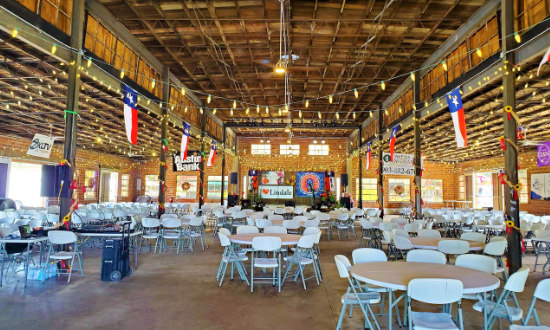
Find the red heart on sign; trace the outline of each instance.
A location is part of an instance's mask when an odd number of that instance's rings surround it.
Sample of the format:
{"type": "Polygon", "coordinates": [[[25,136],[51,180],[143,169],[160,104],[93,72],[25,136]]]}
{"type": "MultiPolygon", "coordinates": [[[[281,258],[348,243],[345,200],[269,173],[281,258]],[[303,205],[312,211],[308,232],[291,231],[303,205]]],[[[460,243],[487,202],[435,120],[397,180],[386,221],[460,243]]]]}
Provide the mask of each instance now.
{"type": "Polygon", "coordinates": [[[267,184],[269,182],[268,178],[263,178],[262,182],[264,183],[262,184],[267,184]]]}
{"type": "Polygon", "coordinates": [[[268,195],[270,191],[269,189],[262,189],[262,193],[265,195],[268,195]]]}

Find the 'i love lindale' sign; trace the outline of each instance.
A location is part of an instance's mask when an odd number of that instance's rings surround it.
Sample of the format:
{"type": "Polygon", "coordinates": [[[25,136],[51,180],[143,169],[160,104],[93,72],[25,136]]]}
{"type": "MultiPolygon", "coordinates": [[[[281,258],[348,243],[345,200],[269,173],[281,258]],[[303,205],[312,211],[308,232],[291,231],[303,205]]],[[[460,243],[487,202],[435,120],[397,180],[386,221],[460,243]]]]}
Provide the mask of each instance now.
{"type": "Polygon", "coordinates": [[[259,185],[259,191],[263,199],[293,199],[293,186],[275,186],[259,185]]]}

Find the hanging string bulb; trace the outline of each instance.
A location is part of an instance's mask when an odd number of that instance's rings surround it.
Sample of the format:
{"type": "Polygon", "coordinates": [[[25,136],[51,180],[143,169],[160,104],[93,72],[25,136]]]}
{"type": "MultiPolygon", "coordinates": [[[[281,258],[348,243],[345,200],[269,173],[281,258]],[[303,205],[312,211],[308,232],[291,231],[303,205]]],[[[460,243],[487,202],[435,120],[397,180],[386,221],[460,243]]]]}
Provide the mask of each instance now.
{"type": "Polygon", "coordinates": [[[55,42],[52,46],[51,51],[52,54],[55,54],[57,49],[57,45],[55,42]]]}
{"type": "Polygon", "coordinates": [[[322,115],[320,111],[319,110],[318,115],[319,119],[322,119],[322,115]]]}
{"type": "Polygon", "coordinates": [[[356,119],[356,113],[354,112],[352,113],[353,119],[356,119]]]}
{"type": "Polygon", "coordinates": [[[269,114],[269,107],[267,106],[266,105],[265,110],[266,114],[269,114]]]}
{"type": "Polygon", "coordinates": [[[11,34],[12,38],[16,38],[18,34],[18,28],[13,28],[11,34]]]}
{"type": "Polygon", "coordinates": [[[199,108],[200,114],[203,114],[203,108],[201,107],[199,108]]]}
{"type": "Polygon", "coordinates": [[[217,110],[215,107],[213,110],[213,115],[215,115],[217,111],[217,110]]]}
{"type": "Polygon", "coordinates": [[[333,97],[331,93],[329,96],[329,103],[332,104],[333,102],[333,97]]]}
{"type": "Polygon", "coordinates": [[[369,115],[372,119],[373,115],[373,112],[371,111],[369,111],[369,115]]]}
{"type": "Polygon", "coordinates": [[[381,89],[384,90],[386,89],[386,86],[384,81],[382,81],[380,85],[381,89]]]}
{"type": "Polygon", "coordinates": [[[289,110],[289,105],[287,104],[285,104],[285,112],[288,112],[289,110]]]}
{"type": "Polygon", "coordinates": [[[249,116],[249,107],[247,107],[245,112],[247,116],[248,114],[249,116]]]}
{"type": "Polygon", "coordinates": [[[444,61],[443,59],[442,64],[444,71],[447,71],[448,69],[448,67],[445,60],[444,61]]]}
{"type": "Polygon", "coordinates": [[[282,114],[282,110],[280,107],[278,110],[279,116],[283,115],[282,114]]]}
{"type": "Polygon", "coordinates": [[[182,86],[181,91],[181,95],[184,96],[185,96],[185,92],[186,93],[184,88],[182,86]]]}
{"type": "Polygon", "coordinates": [[[237,105],[236,100],[234,100],[233,103],[233,109],[236,109],[237,105]]]}
{"type": "Polygon", "coordinates": [[[305,108],[308,108],[310,103],[309,100],[306,100],[305,104],[305,108]]]}
{"type": "Polygon", "coordinates": [[[412,81],[414,82],[415,80],[415,73],[413,72],[411,72],[410,76],[412,81]]]}
{"type": "Polygon", "coordinates": [[[478,57],[482,58],[483,55],[481,50],[480,48],[476,48],[476,53],[478,57]]]}
{"type": "Polygon", "coordinates": [[[336,119],[339,120],[339,114],[340,113],[336,112],[336,119]]]}
{"type": "Polygon", "coordinates": [[[90,67],[92,63],[92,61],[91,57],[87,59],[87,67],[90,67]]]}
{"type": "Polygon", "coordinates": [[[153,79],[151,84],[151,88],[155,88],[156,83],[156,79],[153,79]]]}
{"type": "Polygon", "coordinates": [[[207,98],[207,104],[210,104],[211,102],[212,97],[210,93],[207,98]]]}
{"type": "Polygon", "coordinates": [[[514,34],[514,38],[517,43],[521,43],[521,37],[518,32],[515,32],[514,34]]]}
{"type": "Polygon", "coordinates": [[[120,74],[120,79],[123,79],[125,74],[125,70],[126,69],[122,68],[120,74]]]}
{"type": "Polygon", "coordinates": [[[303,111],[299,110],[299,118],[302,118],[302,112],[303,111]]]}
{"type": "Polygon", "coordinates": [[[260,106],[258,104],[256,107],[256,111],[259,115],[260,110],[260,106]]]}
{"type": "Polygon", "coordinates": [[[356,99],[359,97],[359,94],[356,88],[354,90],[354,95],[356,99]]]}

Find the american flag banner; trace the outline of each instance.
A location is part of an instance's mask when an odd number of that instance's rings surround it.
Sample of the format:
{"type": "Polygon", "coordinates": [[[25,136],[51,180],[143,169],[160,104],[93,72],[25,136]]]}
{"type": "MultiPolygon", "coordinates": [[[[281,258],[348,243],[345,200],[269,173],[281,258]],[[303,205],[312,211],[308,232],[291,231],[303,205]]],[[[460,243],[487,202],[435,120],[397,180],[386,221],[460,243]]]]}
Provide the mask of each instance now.
{"type": "Polygon", "coordinates": [[[216,141],[213,141],[212,147],[210,151],[208,161],[207,163],[207,167],[212,167],[213,165],[216,153],[216,141]]]}
{"type": "Polygon", "coordinates": [[[137,93],[129,87],[125,85],[123,85],[124,114],[125,128],[128,141],[136,146],[137,142],[138,117],[137,110],[137,93]]]}
{"type": "Polygon", "coordinates": [[[180,154],[183,160],[186,160],[189,142],[190,132],[190,126],[187,122],[183,122],[183,132],[181,144],[180,154]]]}
{"type": "Polygon", "coordinates": [[[367,148],[366,165],[366,169],[369,170],[371,165],[371,142],[368,142],[367,144],[367,148]]]}
{"type": "Polygon", "coordinates": [[[452,118],[454,126],[456,140],[458,148],[467,147],[467,136],[465,118],[464,110],[461,97],[460,91],[459,87],[451,92],[447,96],[447,101],[452,118]]]}
{"type": "Polygon", "coordinates": [[[390,146],[390,161],[393,162],[395,145],[396,137],[396,135],[400,128],[400,126],[398,123],[392,130],[389,142],[390,146]]]}

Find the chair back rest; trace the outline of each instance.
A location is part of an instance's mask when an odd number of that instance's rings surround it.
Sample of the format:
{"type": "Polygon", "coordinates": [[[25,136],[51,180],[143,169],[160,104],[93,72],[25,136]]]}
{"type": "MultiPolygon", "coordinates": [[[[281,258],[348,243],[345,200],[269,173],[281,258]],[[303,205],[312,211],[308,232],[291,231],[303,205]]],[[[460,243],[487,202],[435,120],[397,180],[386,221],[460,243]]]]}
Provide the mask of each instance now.
{"type": "Polygon", "coordinates": [[[193,217],[189,222],[189,226],[192,226],[197,227],[202,225],[204,221],[205,220],[201,217],[193,217]]]}
{"type": "Polygon", "coordinates": [[[51,243],[56,244],[68,244],[75,243],[77,239],[77,237],[75,233],[70,231],[62,230],[52,230],[48,231],[48,238],[51,243]]]}
{"type": "Polygon", "coordinates": [[[342,221],[348,220],[349,218],[349,214],[347,213],[340,213],[342,214],[338,214],[337,219],[337,220],[342,221]]]}
{"type": "Polygon", "coordinates": [[[529,273],[529,268],[527,267],[523,267],[511,275],[509,277],[504,287],[505,290],[508,290],[514,292],[523,292],[525,284],[526,281],[529,273]]]}
{"type": "Polygon", "coordinates": [[[483,252],[488,255],[495,256],[500,256],[504,255],[507,244],[507,243],[506,239],[502,241],[491,241],[485,245],[483,252]]]}
{"type": "Polygon", "coordinates": [[[441,235],[439,231],[431,229],[420,229],[418,233],[418,237],[431,238],[441,238],[441,235]]]}
{"type": "Polygon", "coordinates": [[[246,213],[243,211],[237,211],[233,213],[233,218],[241,219],[242,218],[246,218],[246,213]]]}
{"type": "Polygon", "coordinates": [[[303,224],[303,226],[304,228],[317,227],[319,226],[319,222],[321,222],[317,219],[314,219],[310,220],[306,220],[303,224]]]}
{"type": "Polygon", "coordinates": [[[458,240],[453,239],[451,240],[445,240],[439,241],[437,249],[442,252],[446,254],[465,254],[469,252],[469,243],[468,241],[458,240]]]}
{"type": "Polygon", "coordinates": [[[373,229],[374,227],[371,221],[364,219],[360,219],[359,222],[362,228],[363,229],[367,230],[368,229],[373,229]]]}
{"type": "Polygon", "coordinates": [[[378,224],[380,230],[385,231],[390,231],[394,229],[394,224],[385,222],[382,222],[378,224]]]}
{"type": "Polygon", "coordinates": [[[413,223],[408,223],[410,224],[405,224],[403,230],[407,233],[416,233],[421,228],[421,224],[413,223]]]}
{"type": "Polygon", "coordinates": [[[31,229],[31,230],[36,227],[39,227],[43,225],[43,221],[39,219],[34,219],[36,220],[32,220],[28,222],[28,224],[31,229]]]}
{"type": "Polygon", "coordinates": [[[446,264],[446,259],[445,255],[441,252],[434,250],[419,249],[415,249],[408,252],[406,256],[406,262],[418,262],[425,263],[442,264],[446,264]]]}
{"type": "Polygon", "coordinates": [[[430,304],[439,304],[437,305],[447,304],[460,301],[462,298],[463,284],[460,280],[452,279],[430,278],[420,278],[411,280],[408,284],[407,295],[411,298],[418,301],[430,304]]]}
{"type": "Polygon", "coordinates": [[[486,238],[485,234],[477,232],[466,232],[462,234],[460,238],[462,240],[472,241],[476,242],[485,243],[486,238]]]}
{"type": "Polygon", "coordinates": [[[162,223],[163,227],[168,228],[180,228],[182,224],[181,225],[181,220],[180,220],[176,218],[166,218],[162,220],[162,223]]]}
{"type": "Polygon", "coordinates": [[[313,235],[318,233],[322,231],[319,228],[315,227],[308,227],[306,228],[305,228],[302,234],[302,235],[306,236],[307,235],[313,235]]]}
{"type": "Polygon", "coordinates": [[[162,214],[160,218],[161,220],[161,221],[168,218],[176,218],[176,219],[178,218],[177,214],[170,214],[164,213],[166,214],[162,214]]]}
{"type": "Polygon", "coordinates": [[[230,245],[231,243],[229,239],[225,234],[220,231],[218,233],[219,240],[220,238],[220,243],[222,247],[226,247],[230,245]]]}
{"type": "Polygon", "coordinates": [[[294,216],[292,220],[300,221],[304,222],[308,220],[308,218],[304,216],[294,216]]]}
{"type": "Polygon", "coordinates": [[[393,236],[391,232],[386,230],[384,230],[382,234],[383,234],[383,241],[387,244],[391,243],[393,238],[393,236]]]}
{"type": "Polygon", "coordinates": [[[279,221],[284,220],[284,217],[282,215],[276,214],[272,214],[274,215],[270,215],[269,214],[268,219],[272,221],[276,220],[274,221],[279,221]]]}
{"type": "Polygon", "coordinates": [[[455,261],[455,266],[467,268],[476,270],[481,271],[486,273],[495,274],[497,269],[497,264],[495,259],[491,257],[482,255],[470,254],[465,254],[457,257],[455,261]]]}
{"type": "Polygon", "coordinates": [[[313,248],[313,246],[315,242],[315,234],[312,234],[308,235],[304,235],[301,237],[300,238],[297,244],[298,247],[300,248],[309,249],[313,248]]]}
{"type": "Polygon", "coordinates": [[[394,223],[400,225],[404,225],[408,223],[408,220],[404,218],[398,217],[396,218],[391,219],[391,223],[394,223]]]}
{"type": "Polygon", "coordinates": [[[321,221],[327,221],[331,219],[330,215],[326,213],[319,213],[317,216],[317,218],[321,221]]]}
{"type": "Polygon", "coordinates": [[[226,228],[222,228],[224,227],[218,229],[218,234],[220,234],[224,235],[228,237],[231,236],[231,232],[226,228]]]}
{"type": "Polygon", "coordinates": [[[549,302],[550,302],[550,278],[546,279],[544,279],[540,281],[537,285],[533,296],[544,301],[549,302]]]}
{"type": "Polygon", "coordinates": [[[393,238],[395,247],[400,250],[408,250],[413,249],[412,243],[411,242],[408,238],[400,236],[394,236],[393,238]]]}
{"type": "Polygon", "coordinates": [[[352,255],[353,263],[356,264],[376,262],[387,262],[387,256],[382,250],[370,248],[359,248],[352,251],[352,255]]]}
{"type": "Polygon", "coordinates": [[[259,233],[259,229],[256,227],[254,226],[244,225],[242,226],[238,226],[237,229],[237,234],[250,234],[259,233]]]}
{"type": "Polygon", "coordinates": [[[301,226],[301,221],[297,220],[284,220],[283,223],[283,227],[285,227],[287,229],[299,229],[301,226]]]}
{"type": "Polygon", "coordinates": [[[408,232],[403,229],[397,228],[395,229],[393,229],[392,232],[393,237],[399,236],[403,237],[408,238],[409,236],[408,232]]]}
{"type": "Polygon", "coordinates": [[[271,220],[265,219],[256,219],[256,226],[259,228],[265,228],[271,226],[272,224],[271,220]]]}
{"type": "Polygon", "coordinates": [[[287,234],[287,229],[281,226],[269,226],[264,228],[264,233],[270,233],[283,234],[287,234]]]}
{"type": "Polygon", "coordinates": [[[255,251],[261,251],[270,252],[279,250],[281,247],[281,242],[282,242],[280,237],[275,237],[263,236],[261,237],[254,237],[252,241],[252,246],[255,251]]]}
{"type": "Polygon", "coordinates": [[[349,269],[351,268],[351,264],[349,260],[346,256],[340,254],[334,256],[335,261],[338,271],[340,277],[343,278],[349,278],[349,269]]]}

